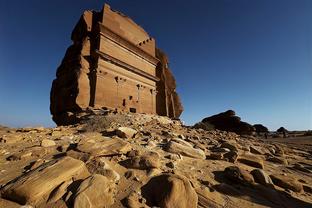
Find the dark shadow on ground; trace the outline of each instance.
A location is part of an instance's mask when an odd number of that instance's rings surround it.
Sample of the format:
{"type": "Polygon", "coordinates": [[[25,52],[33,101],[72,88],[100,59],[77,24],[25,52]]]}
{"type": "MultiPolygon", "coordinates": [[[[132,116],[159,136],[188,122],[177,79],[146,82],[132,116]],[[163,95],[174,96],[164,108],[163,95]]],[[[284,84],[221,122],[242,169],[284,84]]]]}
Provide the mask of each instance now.
{"type": "Polygon", "coordinates": [[[253,202],[262,205],[274,208],[292,208],[296,207],[305,208],[312,208],[312,204],[293,197],[289,193],[282,191],[277,190],[258,184],[251,184],[245,185],[237,183],[234,183],[226,178],[225,177],[223,171],[215,171],[213,172],[216,181],[220,182],[220,184],[213,186],[218,192],[224,194],[253,202]]]}

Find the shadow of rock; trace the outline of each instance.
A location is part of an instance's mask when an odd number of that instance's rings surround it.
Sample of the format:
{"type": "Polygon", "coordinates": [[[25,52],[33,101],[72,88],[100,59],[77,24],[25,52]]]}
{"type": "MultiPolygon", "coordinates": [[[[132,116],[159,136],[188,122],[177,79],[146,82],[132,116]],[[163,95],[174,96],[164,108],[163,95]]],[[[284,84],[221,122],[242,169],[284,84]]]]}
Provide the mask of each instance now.
{"type": "Polygon", "coordinates": [[[286,192],[277,190],[258,184],[243,185],[243,184],[234,183],[225,178],[223,171],[214,171],[215,180],[221,183],[213,186],[217,191],[223,194],[234,197],[250,201],[254,203],[274,208],[291,208],[295,207],[306,208],[311,208],[312,204],[301,200],[296,198],[292,196],[286,192]]]}

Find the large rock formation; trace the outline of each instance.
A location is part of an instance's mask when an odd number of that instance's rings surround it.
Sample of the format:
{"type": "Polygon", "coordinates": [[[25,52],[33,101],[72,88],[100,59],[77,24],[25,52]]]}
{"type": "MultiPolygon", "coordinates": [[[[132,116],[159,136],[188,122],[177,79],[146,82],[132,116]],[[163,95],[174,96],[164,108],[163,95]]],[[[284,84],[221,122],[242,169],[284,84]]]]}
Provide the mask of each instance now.
{"type": "Polygon", "coordinates": [[[68,48],[61,64],[57,69],[56,78],[53,82],[51,91],[50,102],[50,110],[54,121],[59,125],[66,125],[78,122],[77,115],[90,107],[99,109],[106,108],[141,113],[157,114],[174,118],[178,118],[184,109],[176,92],[176,83],[171,71],[168,67],[168,60],[165,54],[156,48],[155,40],[149,36],[147,32],[128,17],[121,13],[110,9],[109,5],[104,5],[103,9],[99,12],[93,11],[85,11],[78,22],[73,31],[71,37],[73,44],[68,48]]]}
{"type": "Polygon", "coordinates": [[[254,127],[246,122],[241,121],[241,118],[235,115],[235,112],[232,110],[228,110],[228,111],[220,113],[221,114],[214,115],[210,117],[204,118],[201,123],[207,123],[213,125],[215,128],[220,130],[234,132],[238,134],[251,134],[255,131],[254,127]]]}

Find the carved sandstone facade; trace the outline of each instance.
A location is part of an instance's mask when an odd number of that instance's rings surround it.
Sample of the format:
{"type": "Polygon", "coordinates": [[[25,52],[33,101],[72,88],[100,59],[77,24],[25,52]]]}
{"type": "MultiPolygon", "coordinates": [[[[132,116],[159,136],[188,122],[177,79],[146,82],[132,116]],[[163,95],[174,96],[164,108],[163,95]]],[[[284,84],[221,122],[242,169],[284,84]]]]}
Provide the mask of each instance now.
{"type": "Polygon", "coordinates": [[[89,107],[98,108],[108,107],[108,108],[140,113],[157,114],[174,118],[178,118],[183,110],[180,100],[175,90],[176,86],[174,78],[168,67],[168,61],[165,54],[156,48],[155,41],[139,26],[128,17],[118,12],[111,10],[109,5],[105,4],[101,12],[87,11],[86,10],[73,30],[71,39],[74,43],[68,48],[64,58],[56,73],[57,78],[53,82],[51,92],[51,100],[50,109],[54,121],[59,125],[63,125],[70,124],[75,122],[75,114],[82,112],[89,107]]]}

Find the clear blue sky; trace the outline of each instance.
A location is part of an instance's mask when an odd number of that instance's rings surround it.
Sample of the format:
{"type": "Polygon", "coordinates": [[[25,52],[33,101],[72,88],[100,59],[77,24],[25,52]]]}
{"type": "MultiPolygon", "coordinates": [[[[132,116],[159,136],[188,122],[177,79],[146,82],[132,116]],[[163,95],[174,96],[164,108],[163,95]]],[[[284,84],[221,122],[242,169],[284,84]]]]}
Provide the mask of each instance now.
{"type": "MultiPolygon", "coordinates": [[[[312,0],[216,0],[172,1],[115,0],[107,1],[112,8],[125,13],[146,29],[156,40],[158,46],[168,54],[171,68],[176,77],[179,92],[185,109],[182,118],[187,124],[191,124],[207,116],[230,109],[235,110],[242,120],[252,123],[261,123],[274,130],[281,126],[291,130],[312,129],[312,0]]],[[[99,10],[105,1],[95,0],[56,0],[52,1],[32,0],[0,0],[0,123],[12,126],[32,126],[36,125],[53,126],[49,110],[49,95],[52,81],[55,77],[55,72],[63,57],[67,47],[71,44],[70,35],[82,12],[87,9],[99,10]]]]}

